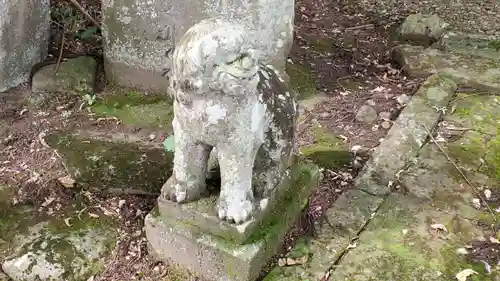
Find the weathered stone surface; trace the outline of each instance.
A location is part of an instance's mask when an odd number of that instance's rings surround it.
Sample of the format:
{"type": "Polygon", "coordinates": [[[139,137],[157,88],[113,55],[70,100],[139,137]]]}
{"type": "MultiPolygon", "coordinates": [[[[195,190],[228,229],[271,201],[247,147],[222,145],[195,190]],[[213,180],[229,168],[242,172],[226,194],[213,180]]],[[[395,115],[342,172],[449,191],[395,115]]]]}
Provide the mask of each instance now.
{"type": "Polygon", "coordinates": [[[294,0],[278,1],[236,1],[228,2],[211,0],[207,1],[192,0],[184,1],[149,1],[116,0],[103,2],[103,14],[104,54],[106,74],[109,81],[116,84],[154,90],[164,92],[168,86],[168,79],[161,76],[163,68],[171,68],[171,56],[165,56],[166,51],[175,47],[184,33],[192,26],[202,20],[214,17],[229,19],[243,23],[257,31],[258,38],[255,42],[257,47],[268,59],[266,61],[274,64],[277,68],[282,70],[293,40],[294,0]]]}
{"type": "MultiPolygon", "coordinates": [[[[457,249],[467,244],[470,240],[482,235],[481,229],[451,208],[441,212],[431,205],[431,201],[419,199],[411,195],[391,194],[385,201],[360,236],[356,247],[349,251],[335,268],[331,275],[333,280],[340,281],[363,280],[371,281],[380,280],[395,280],[402,281],[425,280],[451,280],[455,274],[466,268],[477,268],[467,262],[465,257],[457,253],[457,249]],[[444,226],[447,230],[440,229],[440,224],[444,226]]],[[[484,272],[478,269],[477,280],[488,280],[484,272]]]]}
{"type": "Polygon", "coordinates": [[[428,135],[425,125],[430,130],[435,126],[442,114],[442,110],[446,108],[454,94],[457,86],[453,81],[445,77],[438,75],[433,75],[426,80],[421,86],[410,102],[401,113],[384,140],[376,149],[356,180],[358,188],[371,194],[378,195],[386,194],[390,192],[389,183],[395,180],[398,173],[413,161],[413,159],[424,144],[428,135]]]}
{"type": "Polygon", "coordinates": [[[316,85],[316,76],[308,66],[302,65],[297,62],[293,63],[289,62],[286,65],[286,72],[290,80],[291,86],[299,93],[298,98],[300,100],[306,99],[315,96],[318,92],[316,85]]]}
{"type": "Polygon", "coordinates": [[[382,202],[383,198],[370,195],[357,189],[353,189],[348,191],[336,200],[334,205],[326,212],[322,221],[315,226],[317,235],[313,238],[305,238],[301,241],[297,243],[287,257],[297,259],[304,255],[308,255],[308,261],[306,264],[287,267],[277,267],[268,274],[263,281],[273,281],[284,280],[288,281],[317,280],[321,280],[335,261],[357,235],[363,227],[369,220],[382,202]]]}
{"type": "Polygon", "coordinates": [[[220,221],[217,212],[217,203],[219,195],[217,192],[213,193],[208,197],[201,198],[201,199],[190,203],[180,204],[159,198],[158,208],[162,217],[166,217],[170,220],[182,221],[191,225],[197,226],[200,229],[210,234],[222,237],[236,244],[242,244],[248,240],[253,234],[261,228],[261,225],[266,217],[270,216],[274,213],[275,209],[284,198],[291,183],[291,175],[301,174],[300,166],[296,166],[289,170],[283,180],[276,188],[276,190],[269,198],[255,202],[255,208],[260,208],[260,212],[256,213],[251,219],[241,225],[237,225],[226,221],[220,221]]]}
{"type": "Polygon", "coordinates": [[[258,37],[252,36],[249,27],[222,19],[209,19],[200,22],[190,28],[182,38],[173,53],[172,88],[174,99],[174,116],[173,124],[175,139],[175,151],[173,173],[162,189],[162,199],[185,203],[198,200],[207,193],[206,180],[208,158],[213,149],[217,149],[217,159],[220,167],[221,179],[221,189],[218,202],[218,219],[243,223],[264,210],[264,206],[269,202],[293,161],[292,151],[296,122],[298,116],[296,95],[272,65],[265,65],[260,62],[258,50],[254,50],[253,44],[258,37]]]}
{"type": "Polygon", "coordinates": [[[56,64],[45,66],[40,69],[33,75],[32,82],[32,92],[71,92],[81,94],[81,95],[93,93],[96,75],[97,62],[92,57],[80,56],[80,57],[69,59],[66,61],[61,62],[57,73],[55,72],[56,64]]]}
{"type": "MultiPolygon", "coordinates": [[[[299,104],[299,114],[302,115],[307,111],[312,111],[315,107],[316,105],[322,103],[320,102],[326,101],[329,97],[324,93],[317,93],[319,94],[312,95],[300,100],[298,104],[299,104]]],[[[290,75],[291,81],[295,80],[290,75]]],[[[300,89],[294,88],[298,91],[300,91],[300,89]]]]}
{"type": "Polygon", "coordinates": [[[355,118],[358,122],[362,122],[365,123],[370,124],[374,123],[377,119],[378,114],[377,113],[377,112],[372,106],[368,105],[365,105],[361,106],[357,113],[356,112],[355,118]]]}
{"type": "Polygon", "coordinates": [[[45,0],[41,1],[16,1],[2,0],[0,3],[0,33],[0,70],[0,92],[28,81],[32,67],[43,60],[47,54],[49,34],[49,1],[45,0]]]}
{"type": "Polygon", "coordinates": [[[395,48],[393,52],[393,59],[401,65],[404,72],[411,76],[424,77],[429,75],[438,73],[446,76],[452,79],[457,83],[489,91],[500,91],[500,61],[482,57],[473,50],[465,54],[457,52],[442,52],[436,49],[428,48],[425,49],[419,46],[411,46],[403,45],[395,48]]]}
{"type": "Polygon", "coordinates": [[[429,46],[435,42],[440,39],[445,30],[446,23],[441,20],[438,15],[413,14],[408,16],[401,26],[398,31],[398,36],[401,41],[407,41],[412,43],[421,45],[425,46],[429,46]]]}
{"type": "Polygon", "coordinates": [[[114,247],[117,234],[115,222],[109,217],[92,218],[86,214],[82,214],[79,219],[77,216],[79,209],[67,210],[68,225],[64,222],[64,218],[60,218],[37,215],[35,210],[30,207],[20,205],[13,208],[0,209],[0,240],[7,243],[0,243],[0,260],[2,260],[2,270],[14,281],[26,281],[39,280],[43,281],[68,280],[86,280],[91,276],[97,273],[103,267],[103,257],[114,247]]]}
{"type": "Polygon", "coordinates": [[[320,166],[329,169],[335,169],[347,167],[351,165],[354,158],[354,154],[340,138],[330,133],[325,128],[313,127],[313,133],[315,140],[314,144],[302,147],[300,149],[300,153],[320,166]]]}
{"type": "Polygon", "coordinates": [[[154,131],[158,131],[167,134],[172,133],[173,109],[172,100],[165,94],[146,93],[125,88],[115,88],[107,91],[99,95],[100,99],[97,103],[92,106],[92,110],[99,115],[105,117],[116,117],[125,124],[154,131]]]}
{"type": "Polygon", "coordinates": [[[92,131],[77,131],[73,132],[55,132],[45,138],[46,142],[62,156],[71,175],[77,182],[87,188],[98,189],[103,192],[107,192],[147,194],[158,194],[162,185],[171,173],[173,155],[165,151],[161,144],[145,141],[131,134],[130,135],[92,131]]]}
{"type": "Polygon", "coordinates": [[[435,48],[446,51],[450,51],[466,55],[472,55],[499,61],[500,59],[500,39],[496,36],[481,34],[472,34],[455,31],[447,31],[432,47],[435,48]]]}
{"type": "Polygon", "coordinates": [[[259,231],[253,234],[245,245],[238,245],[219,237],[210,235],[199,229],[183,221],[173,220],[159,215],[158,210],[154,211],[147,216],[145,221],[146,235],[149,242],[151,251],[157,258],[178,264],[210,280],[254,281],[262,268],[278,248],[285,234],[298,217],[300,212],[306,204],[309,195],[318,182],[319,172],[317,167],[309,165],[300,164],[301,170],[293,175],[293,183],[273,213],[262,223],[259,231]]]}

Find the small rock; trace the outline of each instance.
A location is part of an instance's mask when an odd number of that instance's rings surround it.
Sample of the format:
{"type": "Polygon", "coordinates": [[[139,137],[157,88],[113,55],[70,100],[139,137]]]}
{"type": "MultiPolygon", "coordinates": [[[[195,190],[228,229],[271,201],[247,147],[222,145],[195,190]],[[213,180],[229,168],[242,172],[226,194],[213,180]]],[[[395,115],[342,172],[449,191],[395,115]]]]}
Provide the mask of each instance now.
{"type": "Polygon", "coordinates": [[[385,129],[387,129],[391,128],[392,124],[390,123],[392,122],[384,121],[381,123],[381,127],[385,129]]]}
{"type": "Polygon", "coordinates": [[[361,122],[371,124],[375,122],[378,116],[376,110],[371,106],[367,105],[363,105],[358,111],[355,117],[355,119],[359,122],[361,122]]]}
{"type": "Polygon", "coordinates": [[[484,192],[485,197],[486,199],[490,199],[492,194],[492,193],[489,189],[485,189],[484,192]]]}
{"type": "Polygon", "coordinates": [[[58,180],[64,187],[69,188],[73,188],[75,186],[76,182],[75,180],[68,175],[63,177],[58,178],[58,180]]]}
{"type": "Polygon", "coordinates": [[[435,14],[431,15],[419,14],[413,14],[408,16],[401,26],[398,30],[399,41],[407,41],[416,44],[424,46],[429,46],[438,40],[443,34],[447,25],[444,21],[443,21],[435,14]]]}
{"type": "Polygon", "coordinates": [[[401,95],[396,98],[397,102],[401,105],[405,105],[410,101],[410,97],[408,95],[404,94],[401,95]]]}
{"type": "Polygon", "coordinates": [[[371,106],[375,106],[376,105],[375,101],[371,100],[367,100],[366,103],[367,104],[371,106]]]}
{"type": "Polygon", "coordinates": [[[152,141],[156,139],[156,135],[153,133],[149,135],[149,139],[152,141]]]}
{"type": "Polygon", "coordinates": [[[55,75],[56,64],[49,65],[41,68],[34,75],[32,79],[32,92],[65,92],[65,91],[83,94],[93,93],[96,75],[97,62],[92,57],[80,56],[82,57],[73,58],[61,63],[57,72],[55,75]]]}
{"type": "Polygon", "coordinates": [[[481,208],[481,204],[480,199],[476,198],[473,198],[472,202],[474,207],[477,209],[480,209],[481,208]]]}
{"type": "Polygon", "coordinates": [[[379,114],[379,118],[383,120],[387,121],[391,120],[391,115],[393,115],[389,112],[387,112],[383,111],[385,112],[380,112],[379,114]]]}
{"type": "Polygon", "coordinates": [[[322,112],[320,115],[321,118],[327,118],[331,115],[327,112],[322,112]]]}

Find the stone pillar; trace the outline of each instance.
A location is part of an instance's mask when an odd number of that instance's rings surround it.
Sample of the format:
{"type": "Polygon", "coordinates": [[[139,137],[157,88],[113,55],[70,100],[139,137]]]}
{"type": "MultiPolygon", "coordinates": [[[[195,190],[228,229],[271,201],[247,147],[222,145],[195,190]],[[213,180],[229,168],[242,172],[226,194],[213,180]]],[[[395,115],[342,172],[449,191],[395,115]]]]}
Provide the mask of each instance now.
{"type": "Polygon", "coordinates": [[[268,58],[268,63],[272,63],[277,69],[284,70],[285,62],[293,42],[294,0],[147,0],[104,0],[103,9],[104,57],[106,75],[107,79],[113,84],[132,87],[137,87],[145,90],[166,91],[168,80],[162,76],[163,70],[171,68],[171,56],[164,55],[191,26],[204,19],[218,17],[225,19],[235,19],[257,31],[259,35],[259,48],[268,58]]]}
{"type": "Polygon", "coordinates": [[[0,0],[0,92],[28,81],[31,70],[34,65],[42,61],[47,56],[49,33],[49,0],[0,0]]]}

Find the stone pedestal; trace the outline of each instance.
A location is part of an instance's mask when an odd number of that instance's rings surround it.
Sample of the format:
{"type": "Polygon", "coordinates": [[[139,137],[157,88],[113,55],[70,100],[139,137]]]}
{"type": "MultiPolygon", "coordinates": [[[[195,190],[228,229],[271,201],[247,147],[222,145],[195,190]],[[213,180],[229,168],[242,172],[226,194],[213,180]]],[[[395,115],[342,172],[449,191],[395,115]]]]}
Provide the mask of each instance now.
{"type": "Polygon", "coordinates": [[[315,165],[295,164],[290,171],[290,177],[281,188],[283,192],[277,192],[276,196],[264,210],[262,214],[242,225],[232,225],[228,223],[221,223],[214,217],[216,202],[215,197],[181,205],[165,204],[161,201],[159,207],[154,210],[146,217],[145,224],[146,234],[150,248],[150,252],[160,260],[177,264],[208,280],[219,281],[252,281],[256,279],[263,267],[276,252],[289,228],[296,222],[311,192],[318,182],[320,173],[315,165]]]}
{"type": "Polygon", "coordinates": [[[258,49],[268,56],[267,62],[272,64],[284,73],[285,62],[293,42],[294,0],[243,0],[228,1],[224,0],[186,0],[182,1],[172,0],[104,0],[103,5],[104,60],[107,79],[113,84],[163,92],[167,89],[168,79],[162,76],[163,70],[170,68],[171,56],[166,56],[167,51],[174,48],[175,44],[190,27],[202,20],[214,17],[219,17],[225,19],[233,19],[250,27],[250,29],[258,31],[259,39],[256,43],[258,49]]]}
{"type": "Polygon", "coordinates": [[[12,0],[8,1],[2,0],[0,2],[0,92],[28,81],[32,67],[43,60],[47,55],[49,32],[49,0],[34,1],[12,0]]]}

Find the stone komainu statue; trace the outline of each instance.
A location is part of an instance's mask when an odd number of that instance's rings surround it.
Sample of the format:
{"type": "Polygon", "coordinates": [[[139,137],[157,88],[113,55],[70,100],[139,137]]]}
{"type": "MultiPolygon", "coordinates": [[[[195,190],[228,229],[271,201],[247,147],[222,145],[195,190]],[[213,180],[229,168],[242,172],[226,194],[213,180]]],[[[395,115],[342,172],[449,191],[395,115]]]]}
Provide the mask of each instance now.
{"type": "Polygon", "coordinates": [[[172,177],[162,186],[162,198],[182,203],[197,200],[206,193],[207,164],[211,151],[215,148],[221,175],[221,189],[217,211],[220,219],[241,223],[249,219],[254,211],[264,207],[269,197],[283,178],[291,165],[294,134],[297,116],[297,106],[295,93],[289,90],[283,79],[272,66],[261,63],[259,52],[254,48],[255,38],[242,24],[219,19],[209,19],[192,26],[185,34],[178,43],[173,54],[171,85],[171,91],[174,97],[174,117],[173,124],[175,139],[174,167],[172,177]]]}

